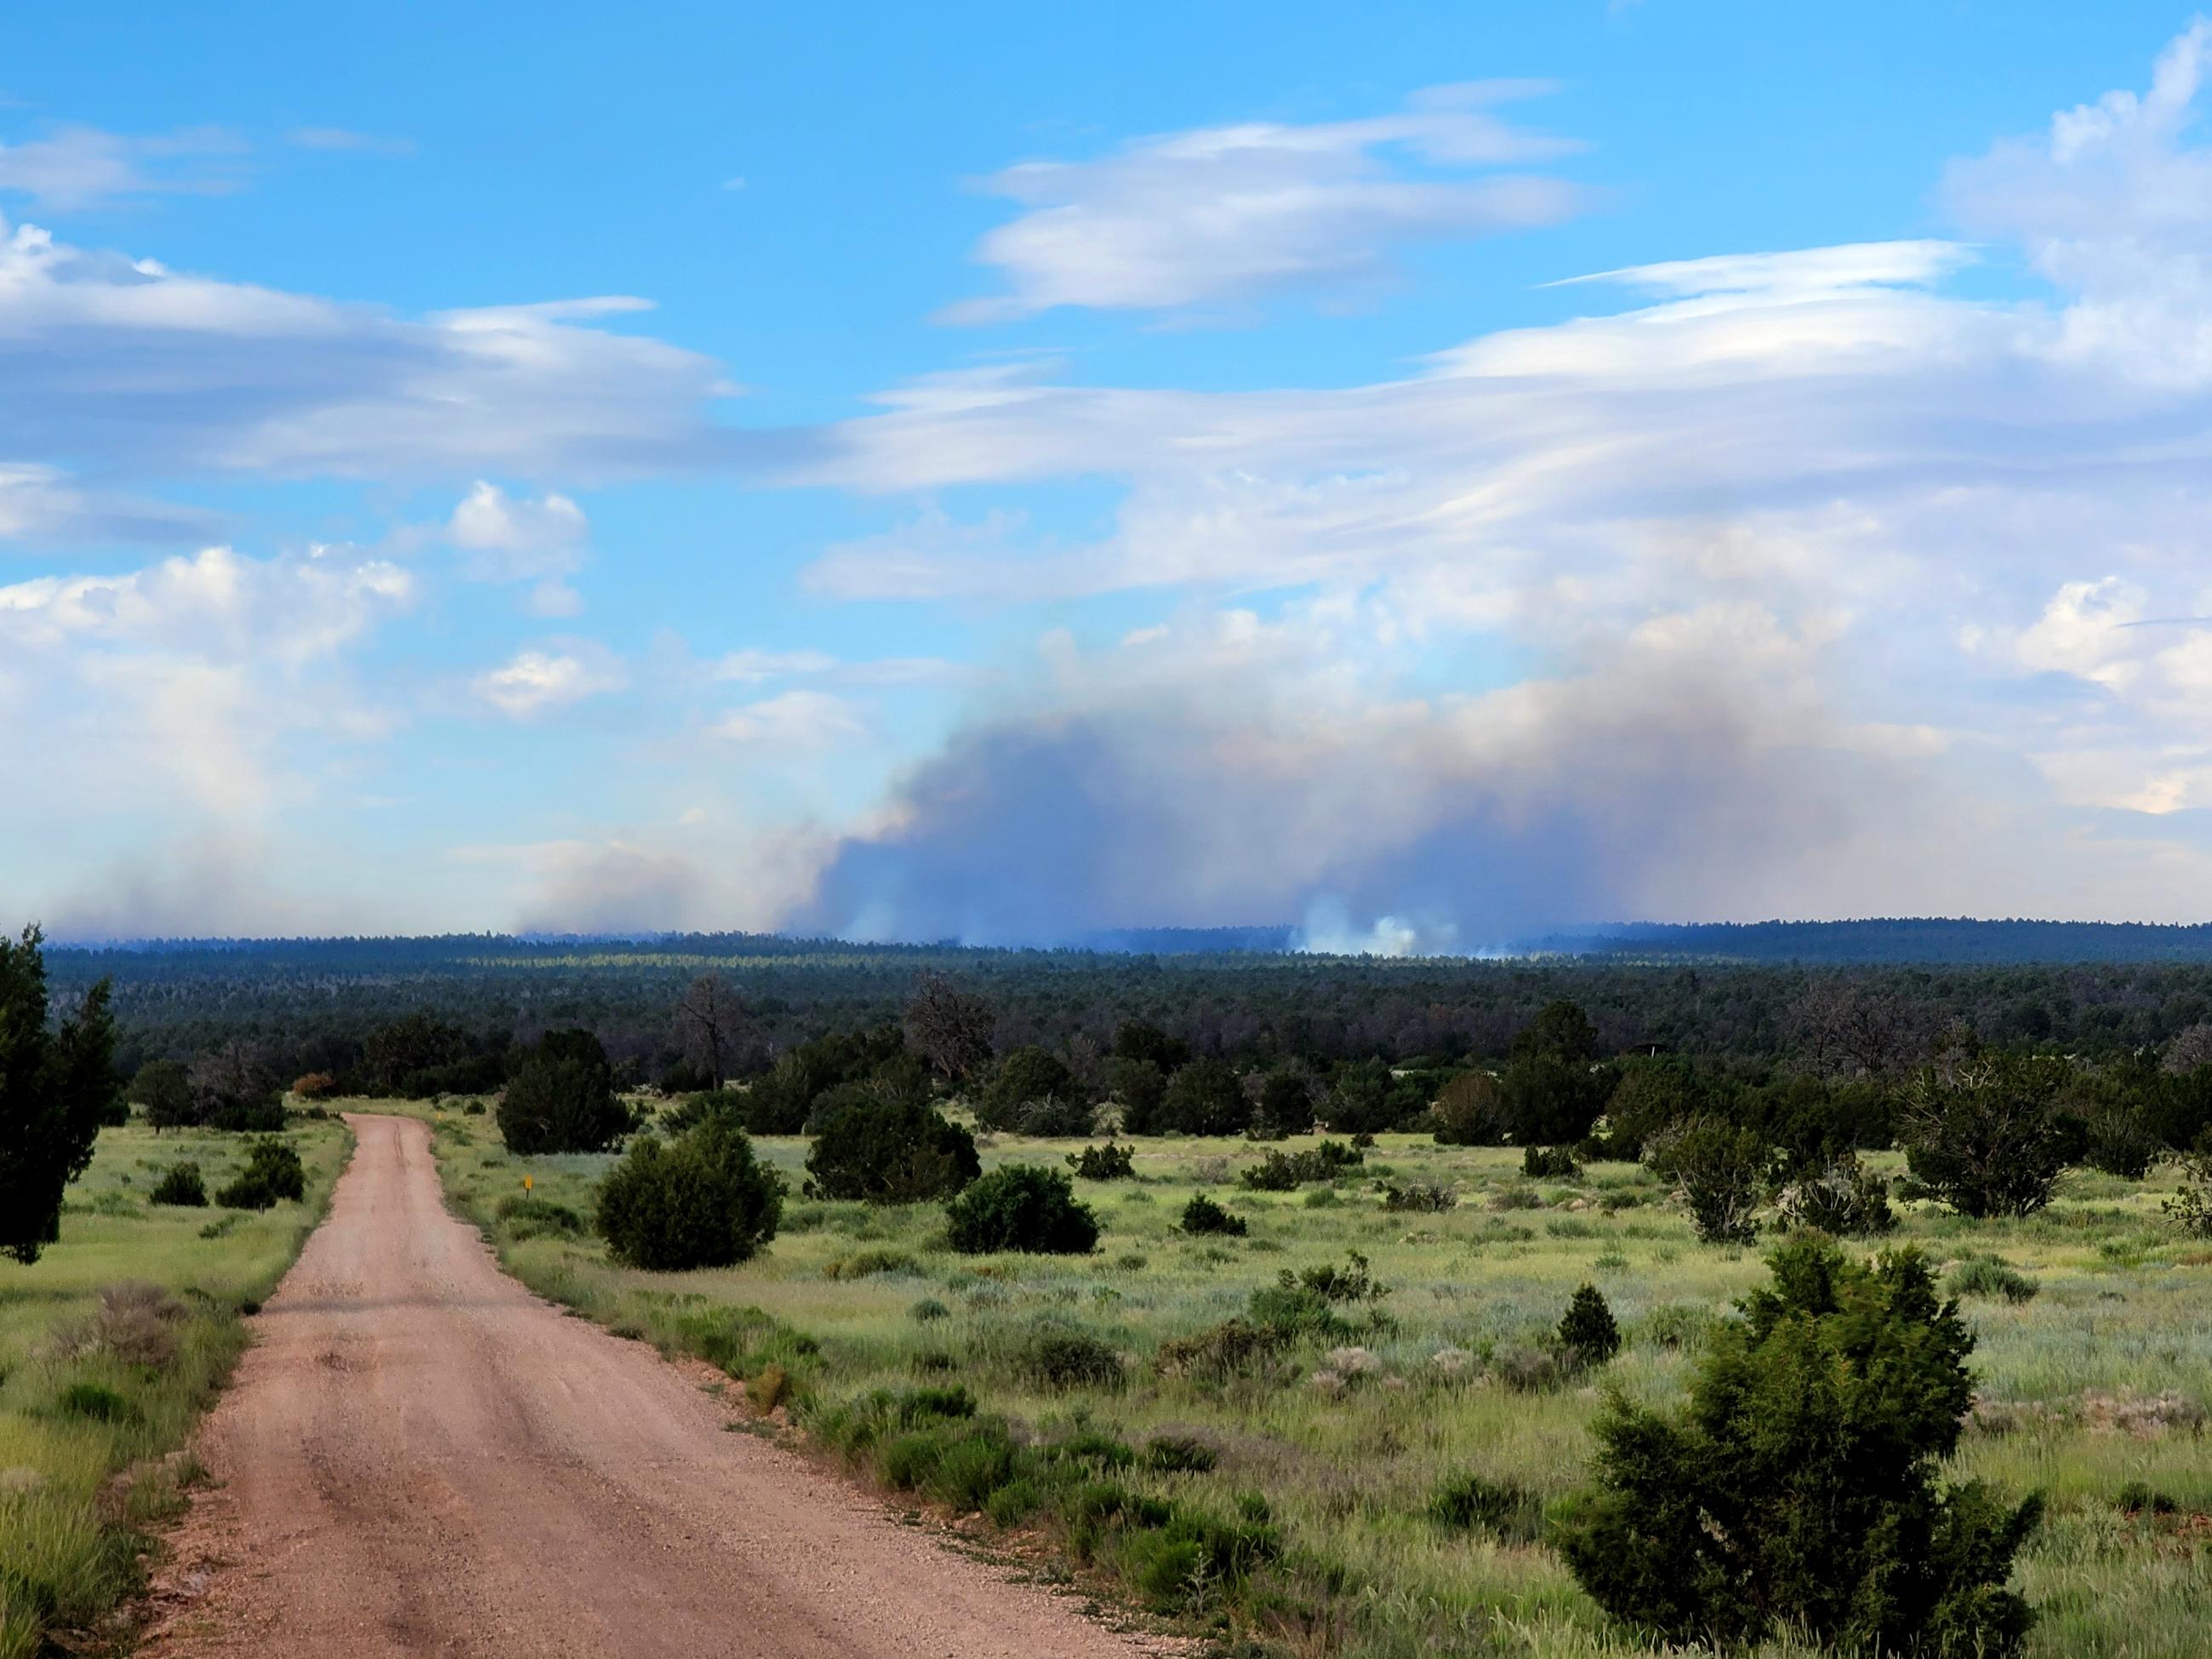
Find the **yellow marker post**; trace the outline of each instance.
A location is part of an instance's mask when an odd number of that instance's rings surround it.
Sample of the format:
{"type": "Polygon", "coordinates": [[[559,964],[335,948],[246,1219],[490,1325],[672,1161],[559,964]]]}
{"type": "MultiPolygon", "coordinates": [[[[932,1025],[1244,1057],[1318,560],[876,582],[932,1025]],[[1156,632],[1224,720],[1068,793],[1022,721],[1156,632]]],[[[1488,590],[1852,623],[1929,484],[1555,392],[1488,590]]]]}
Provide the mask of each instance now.
{"type": "Polygon", "coordinates": [[[531,1192],[533,1186],[533,1177],[526,1173],[523,1177],[523,1186],[526,1193],[531,1192]]]}

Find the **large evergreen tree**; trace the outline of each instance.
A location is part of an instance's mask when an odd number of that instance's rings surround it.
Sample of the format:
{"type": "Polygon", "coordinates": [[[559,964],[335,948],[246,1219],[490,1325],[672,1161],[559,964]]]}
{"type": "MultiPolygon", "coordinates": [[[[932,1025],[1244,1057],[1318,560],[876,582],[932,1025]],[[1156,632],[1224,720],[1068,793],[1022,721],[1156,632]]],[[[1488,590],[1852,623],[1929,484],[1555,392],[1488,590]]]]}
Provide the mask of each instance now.
{"type": "Polygon", "coordinates": [[[91,988],[75,1015],[52,1027],[40,933],[33,926],[15,944],[0,938],[0,1250],[27,1264],[35,1261],[45,1245],[58,1241],[64,1190],[88,1165],[99,1128],[119,1096],[121,1083],[112,1062],[113,1030],[106,979],[91,988]]]}

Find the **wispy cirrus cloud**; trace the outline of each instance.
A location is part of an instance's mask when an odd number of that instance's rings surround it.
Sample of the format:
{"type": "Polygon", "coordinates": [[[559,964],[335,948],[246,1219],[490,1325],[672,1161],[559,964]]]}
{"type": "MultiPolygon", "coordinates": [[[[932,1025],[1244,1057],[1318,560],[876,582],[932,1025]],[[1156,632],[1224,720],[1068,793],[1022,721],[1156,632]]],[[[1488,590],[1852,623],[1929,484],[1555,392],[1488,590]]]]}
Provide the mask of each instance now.
{"type": "Polygon", "coordinates": [[[46,210],[70,211],[110,200],[138,198],[156,195],[222,193],[240,187],[246,143],[237,134],[222,127],[203,126],[147,136],[125,135],[81,124],[54,125],[42,137],[0,143],[0,198],[21,195],[46,210]]]}
{"type": "Polygon", "coordinates": [[[963,301],[941,313],[944,321],[975,324],[1024,317],[1064,307],[1158,311],[1245,303],[1290,290],[1360,289],[1389,277],[1394,251],[1407,244],[1478,236],[1558,222],[1589,205],[1590,192],[1553,176],[1498,170],[1553,161],[1580,147],[1516,127],[1495,112],[1495,106],[1550,90],[1546,82],[1491,82],[1429,88],[1397,112],[1361,119],[1301,125],[1258,121],[1143,138],[1092,161],[1028,161],[991,176],[980,187],[1021,205],[1022,215],[984,237],[974,256],[1007,279],[1006,294],[963,301]]]}

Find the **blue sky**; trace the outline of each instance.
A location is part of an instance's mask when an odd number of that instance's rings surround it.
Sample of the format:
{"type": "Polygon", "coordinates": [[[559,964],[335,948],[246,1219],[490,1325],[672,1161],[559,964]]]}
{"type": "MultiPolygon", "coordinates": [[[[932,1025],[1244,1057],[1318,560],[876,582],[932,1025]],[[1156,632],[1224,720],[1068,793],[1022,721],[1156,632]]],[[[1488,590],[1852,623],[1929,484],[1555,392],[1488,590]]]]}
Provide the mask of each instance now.
{"type": "Polygon", "coordinates": [[[1591,920],[1944,912],[2199,918],[2211,907],[2212,637],[2203,497],[2212,338],[2212,160],[2199,117],[2212,35],[2172,6],[1592,4],[824,7],[82,7],[0,21],[0,767],[24,783],[0,827],[0,901],[68,934],[732,926],[1045,941],[1103,927],[1305,921],[1316,943],[1476,949],[1526,927],[1591,920]]]}

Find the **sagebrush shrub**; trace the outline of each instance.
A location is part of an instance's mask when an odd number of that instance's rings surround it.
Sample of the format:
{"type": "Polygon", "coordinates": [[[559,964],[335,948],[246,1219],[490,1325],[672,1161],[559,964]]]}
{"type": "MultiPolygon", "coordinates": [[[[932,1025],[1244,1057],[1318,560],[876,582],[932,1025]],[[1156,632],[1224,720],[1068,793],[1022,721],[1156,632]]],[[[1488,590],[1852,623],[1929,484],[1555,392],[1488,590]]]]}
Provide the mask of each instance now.
{"type": "Polygon", "coordinates": [[[1313,1147],[1290,1153],[1279,1151],[1270,1152],[1261,1164],[1242,1171],[1240,1182],[1251,1190],[1289,1191],[1308,1182],[1329,1181],[1364,1162],[1364,1152],[1338,1141],[1324,1139],[1313,1147]]]}
{"type": "Polygon", "coordinates": [[[2017,1271],[1996,1255],[1976,1253],[1962,1258],[1952,1270],[1946,1286],[1955,1297],[2000,1297],[2016,1305],[2033,1299],[2040,1289],[2038,1282],[2017,1271]]]}
{"type": "Polygon", "coordinates": [[[1092,1211],[1073,1196],[1071,1180],[1066,1173],[1032,1165],[1007,1164],[978,1179],[947,1206],[948,1237],[953,1249],[964,1254],[1016,1251],[1036,1254],[1087,1254],[1096,1245],[1099,1227],[1092,1211]]]}
{"type": "Polygon", "coordinates": [[[600,1184],[596,1223],[617,1261],[654,1272],[728,1266],[750,1258],[775,1232],[784,1194],[781,1177],[757,1159],[749,1138],[726,1118],[716,1115],[670,1142],[648,1136],[636,1140],[600,1184]]]}
{"type": "Polygon", "coordinates": [[[1973,1398],[1966,1358],[1974,1343],[1954,1304],[1938,1300],[1926,1264],[1911,1250],[1862,1266],[1823,1238],[1802,1234],[1771,1255],[1772,1287],[1753,1293],[1711,1341],[1683,1410],[1664,1414],[1616,1396],[1596,1421],[1598,1483],[1553,1540],[1583,1588],[1613,1618],[1686,1646],[1748,1645],[1785,1630],[1844,1651],[1997,1659],[2017,1652],[2033,1617],[2023,1598],[2005,1587],[2015,1556],[2040,1517],[2039,1498],[2008,1506],[1976,1483],[1948,1486],[1938,1478],[1973,1398]]]}
{"type": "Polygon", "coordinates": [[[149,1202],[155,1205],[204,1208],[209,1200],[202,1172],[197,1162],[185,1161],[167,1169],[149,1193],[149,1202]]]}
{"type": "MultiPolygon", "coordinates": [[[[1453,1210],[1458,1203],[1457,1194],[1452,1188],[1443,1183],[1415,1182],[1403,1188],[1390,1186],[1385,1189],[1382,1207],[1388,1212],[1438,1213],[1453,1210]]],[[[1321,1192],[1327,1189],[1317,1189],[1316,1194],[1309,1194],[1309,1202],[1321,1192]]]]}
{"type": "Polygon", "coordinates": [[[535,1194],[514,1194],[501,1200],[495,1211],[509,1237],[518,1243],[542,1236],[574,1237],[585,1231],[585,1218],[575,1209],[535,1194]]]}
{"type": "Polygon", "coordinates": [[[1244,1236],[1249,1231],[1247,1221],[1227,1210],[1206,1194],[1198,1193],[1194,1195],[1185,1206],[1179,1224],[1182,1231],[1191,1235],[1244,1236]]]}

